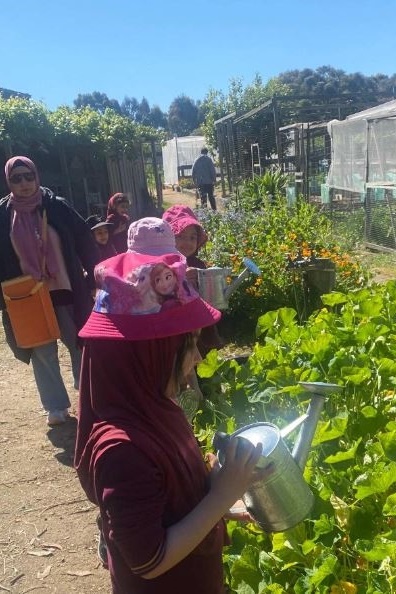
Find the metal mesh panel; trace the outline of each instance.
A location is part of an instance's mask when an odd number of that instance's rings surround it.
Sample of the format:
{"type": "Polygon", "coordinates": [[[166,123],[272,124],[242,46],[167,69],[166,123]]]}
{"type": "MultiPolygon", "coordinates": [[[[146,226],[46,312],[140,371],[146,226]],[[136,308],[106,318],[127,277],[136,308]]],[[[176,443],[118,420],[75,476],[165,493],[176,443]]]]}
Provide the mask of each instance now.
{"type": "Polygon", "coordinates": [[[365,240],[368,245],[372,247],[380,247],[392,250],[396,249],[396,190],[384,188],[368,188],[367,193],[365,209],[365,240]]]}

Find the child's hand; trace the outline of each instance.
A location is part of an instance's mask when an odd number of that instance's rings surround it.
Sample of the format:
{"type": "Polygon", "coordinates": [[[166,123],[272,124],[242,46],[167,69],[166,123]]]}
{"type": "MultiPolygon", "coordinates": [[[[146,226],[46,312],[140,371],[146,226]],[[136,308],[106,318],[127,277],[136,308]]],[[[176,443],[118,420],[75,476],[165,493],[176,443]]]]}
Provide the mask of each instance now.
{"type": "Polygon", "coordinates": [[[254,520],[250,514],[247,510],[245,505],[242,500],[238,500],[230,509],[224,516],[225,519],[243,522],[254,522],[254,520]]]}
{"type": "Polygon", "coordinates": [[[262,451],[262,445],[258,444],[255,446],[245,439],[235,436],[229,440],[226,449],[225,462],[219,472],[213,477],[211,490],[215,491],[227,504],[229,508],[242,496],[255,481],[260,480],[272,470],[267,469],[259,470],[255,468],[262,451]]]}
{"type": "Polygon", "coordinates": [[[192,267],[188,267],[186,271],[186,276],[187,280],[194,288],[194,289],[198,290],[198,273],[197,268],[192,267]]]}

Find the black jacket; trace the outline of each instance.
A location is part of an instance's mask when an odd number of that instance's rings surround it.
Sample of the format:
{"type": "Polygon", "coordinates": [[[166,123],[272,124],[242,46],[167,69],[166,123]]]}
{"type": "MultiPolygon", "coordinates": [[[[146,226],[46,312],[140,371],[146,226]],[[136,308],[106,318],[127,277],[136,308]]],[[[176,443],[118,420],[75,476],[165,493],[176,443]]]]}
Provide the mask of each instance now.
{"type": "MultiPolygon", "coordinates": [[[[93,303],[89,292],[95,288],[93,271],[100,258],[90,230],[81,216],[69,205],[65,199],[55,196],[52,191],[47,188],[42,188],[43,196],[41,212],[45,209],[47,213],[48,223],[58,234],[61,244],[64,259],[73,294],[74,319],[79,330],[85,322],[92,308],[93,303]]],[[[10,195],[0,200],[0,282],[14,278],[23,274],[10,238],[11,216],[10,195]]],[[[7,341],[17,358],[29,363],[31,353],[30,349],[21,349],[16,346],[15,341],[9,321],[8,315],[3,310],[3,323],[7,341]]],[[[0,309],[5,310],[4,298],[0,290],[0,309]]]]}

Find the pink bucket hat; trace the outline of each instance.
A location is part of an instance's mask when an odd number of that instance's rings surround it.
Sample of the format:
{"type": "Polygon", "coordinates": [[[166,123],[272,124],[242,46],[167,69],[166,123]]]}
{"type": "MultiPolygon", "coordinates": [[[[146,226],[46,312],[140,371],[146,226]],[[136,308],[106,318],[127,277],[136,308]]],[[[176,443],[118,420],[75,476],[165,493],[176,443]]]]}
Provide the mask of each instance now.
{"type": "Polygon", "coordinates": [[[157,255],[174,253],[180,255],[180,252],[176,249],[175,240],[175,236],[169,223],[159,218],[153,217],[145,217],[133,222],[129,227],[128,232],[128,251],[152,255],[157,255]]]}
{"type": "Polygon", "coordinates": [[[197,247],[198,249],[204,245],[207,241],[208,237],[202,225],[201,225],[192,209],[184,205],[174,205],[168,209],[163,213],[162,218],[169,223],[175,236],[179,235],[186,227],[193,225],[197,227],[198,233],[198,238],[197,247]]]}
{"type": "Polygon", "coordinates": [[[93,311],[78,336],[85,338],[131,340],[147,340],[187,333],[216,323],[221,318],[221,313],[199,297],[198,293],[188,283],[186,277],[186,260],[180,253],[163,254],[159,256],[134,252],[128,252],[117,255],[98,264],[95,269],[95,278],[98,289],[93,311]]]}

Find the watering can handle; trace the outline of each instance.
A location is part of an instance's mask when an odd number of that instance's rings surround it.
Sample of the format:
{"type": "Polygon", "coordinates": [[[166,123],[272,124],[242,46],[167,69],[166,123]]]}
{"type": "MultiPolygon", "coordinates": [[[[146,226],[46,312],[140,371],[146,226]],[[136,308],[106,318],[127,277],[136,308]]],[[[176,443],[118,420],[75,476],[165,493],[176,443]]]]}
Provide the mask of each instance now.
{"type": "Polygon", "coordinates": [[[212,443],[213,447],[216,451],[222,451],[228,443],[230,439],[230,435],[226,433],[220,431],[215,433],[212,443]]]}

